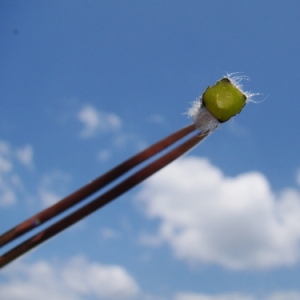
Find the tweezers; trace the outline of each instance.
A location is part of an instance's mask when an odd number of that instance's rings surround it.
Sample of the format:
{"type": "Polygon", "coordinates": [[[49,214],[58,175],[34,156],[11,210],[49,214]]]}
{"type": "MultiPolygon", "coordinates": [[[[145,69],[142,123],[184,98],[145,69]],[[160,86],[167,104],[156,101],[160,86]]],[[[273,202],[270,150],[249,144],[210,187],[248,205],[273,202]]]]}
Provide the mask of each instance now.
{"type": "Polygon", "coordinates": [[[183,142],[147,165],[142,167],[134,173],[118,183],[113,187],[103,193],[76,210],[63,217],[55,223],[50,225],[19,244],[6,252],[0,256],[0,269],[28,251],[35,247],[104,206],[135,186],[194,147],[202,140],[209,135],[210,131],[198,132],[194,135],[188,138],[186,137],[196,130],[195,124],[191,124],[173,133],[123,162],[112,169],[71,194],[60,201],[33,216],[9,230],[0,236],[0,248],[25,234],[66,211],[100,190],[134,168],[183,139],[185,139],[183,142]]]}

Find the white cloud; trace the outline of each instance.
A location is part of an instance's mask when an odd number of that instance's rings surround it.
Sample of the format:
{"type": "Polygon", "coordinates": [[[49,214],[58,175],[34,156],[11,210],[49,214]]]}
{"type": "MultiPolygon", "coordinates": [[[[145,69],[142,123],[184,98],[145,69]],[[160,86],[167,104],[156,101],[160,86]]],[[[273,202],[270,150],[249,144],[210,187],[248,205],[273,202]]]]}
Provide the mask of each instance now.
{"type": "Polygon", "coordinates": [[[116,265],[103,265],[96,262],[89,261],[83,256],[77,256],[63,262],[51,262],[41,261],[31,264],[26,264],[19,261],[5,268],[2,273],[5,278],[5,283],[0,283],[1,297],[7,300],[26,300],[37,299],[50,300],[54,299],[59,300],[102,299],[132,299],[139,294],[139,288],[136,282],[124,268],[116,265]]]}
{"type": "Polygon", "coordinates": [[[161,125],[165,123],[165,119],[163,115],[159,114],[154,114],[149,117],[149,121],[156,124],[161,125]]]}
{"type": "Polygon", "coordinates": [[[110,158],[112,154],[110,150],[106,149],[99,151],[97,155],[97,157],[98,161],[102,162],[106,161],[110,158]]]}
{"type": "Polygon", "coordinates": [[[117,130],[121,128],[122,124],[120,117],[115,114],[97,110],[96,108],[90,105],[85,105],[79,112],[77,116],[78,120],[83,123],[83,128],[80,132],[80,136],[86,138],[94,137],[100,132],[109,132],[117,130]]]}
{"type": "Polygon", "coordinates": [[[300,298],[300,292],[296,291],[278,291],[280,292],[275,292],[271,294],[264,297],[257,297],[255,296],[238,293],[228,293],[213,295],[204,294],[190,293],[179,293],[175,295],[174,300],[257,300],[261,299],[268,300],[299,300],[300,298]]]}
{"type": "Polygon", "coordinates": [[[25,145],[25,146],[16,150],[16,155],[20,162],[22,163],[29,168],[32,168],[33,166],[33,149],[31,145],[25,145]]]}
{"type": "Polygon", "coordinates": [[[271,295],[268,298],[267,296],[267,300],[299,300],[300,298],[300,291],[282,291],[280,292],[276,292],[271,295]]]}
{"type": "Polygon", "coordinates": [[[121,133],[123,134],[119,134],[115,135],[112,141],[113,146],[115,147],[123,150],[125,148],[132,145],[135,151],[140,151],[144,149],[148,146],[146,142],[139,137],[134,134],[128,133],[127,134],[121,133]]]}
{"type": "Polygon", "coordinates": [[[298,169],[296,175],[296,181],[299,186],[300,184],[300,169],[298,169]]]}
{"type": "MultiPolygon", "coordinates": [[[[156,300],[165,298],[158,295],[147,294],[143,293],[135,280],[123,267],[116,265],[104,265],[97,262],[88,260],[84,255],[78,255],[69,259],[48,261],[42,260],[31,263],[24,263],[23,260],[19,260],[5,267],[0,274],[0,283],[1,299],[10,300],[24,300],[39,299],[48,300],[52,299],[61,300],[90,300],[94,299],[111,300],[139,299],[156,300]]],[[[260,296],[235,292],[224,293],[211,295],[211,294],[184,292],[178,292],[171,298],[174,300],[257,300],[261,299],[266,300],[296,300],[300,299],[300,291],[294,290],[286,291],[275,291],[264,296],[260,296]]]]}
{"type": "Polygon", "coordinates": [[[9,206],[15,203],[17,199],[15,192],[11,185],[2,178],[1,179],[1,174],[0,177],[0,207],[4,207],[9,206]]]}
{"type": "Polygon", "coordinates": [[[113,229],[109,228],[105,227],[107,228],[102,228],[100,234],[101,232],[101,236],[106,239],[118,239],[119,237],[119,233],[113,229]]]}
{"type": "Polygon", "coordinates": [[[48,206],[52,205],[63,198],[63,197],[67,195],[67,187],[71,179],[69,175],[60,171],[56,170],[42,176],[41,182],[38,189],[38,197],[44,207],[48,207],[48,206]]]}
{"type": "Polygon", "coordinates": [[[244,295],[237,293],[233,293],[214,295],[201,294],[191,293],[179,293],[179,294],[175,296],[174,300],[252,300],[256,299],[251,296],[245,295],[244,295]]]}
{"type": "Polygon", "coordinates": [[[299,245],[300,239],[300,194],[298,190],[292,189],[283,190],[281,194],[275,195],[272,191],[266,178],[260,172],[250,172],[231,178],[225,176],[217,167],[213,166],[205,159],[193,157],[185,157],[175,162],[146,181],[137,197],[138,201],[148,218],[158,218],[160,223],[157,233],[152,236],[152,240],[148,238],[154,245],[162,241],[169,244],[177,258],[185,260],[191,263],[211,263],[218,264],[231,269],[256,269],[295,264],[299,261],[300,253],[299,245]]]}
{"type": "Polygon", "coordinates": [[[16,167],[18,167],[17,163],[15,154],[17,150],[13,149],[7,142],[0,141],[0,207],[6,207],[15,204],[17,200],[17,196],[18,192],[22,191],[23,187],[22,181],[17,172],[16,171],[16,167]]]}
{"type": "Polygon", "coordinates": [[[6,142],[0,141],[0,172],[8,172],[12,170],[13,166],[10,156],[11,156],[11,150],[9,146],[6,142]]]}

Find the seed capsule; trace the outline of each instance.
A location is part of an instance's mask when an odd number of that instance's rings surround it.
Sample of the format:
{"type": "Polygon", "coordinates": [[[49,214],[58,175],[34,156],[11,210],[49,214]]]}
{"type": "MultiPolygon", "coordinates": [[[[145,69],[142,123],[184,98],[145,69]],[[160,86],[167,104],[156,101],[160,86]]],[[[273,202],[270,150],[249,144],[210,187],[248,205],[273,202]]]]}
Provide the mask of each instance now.
{"type": "Polygon", "coordinates": [[[241,112],[246,103],[247,96],[226,77],[217,82],[215,85],[208,87],[202,96],[202,102],[206,109],[221,123],[228,121],[232,117],[241,112]]]}

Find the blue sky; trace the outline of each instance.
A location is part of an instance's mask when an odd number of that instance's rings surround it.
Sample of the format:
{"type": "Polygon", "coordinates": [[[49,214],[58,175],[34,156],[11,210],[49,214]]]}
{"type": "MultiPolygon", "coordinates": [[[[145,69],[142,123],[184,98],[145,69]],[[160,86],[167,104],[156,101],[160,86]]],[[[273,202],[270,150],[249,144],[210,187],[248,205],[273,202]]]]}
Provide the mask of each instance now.
{"type": "Polygon", "coordinates": [[[2,232],[67,195],[125,159],[168,134],[191,122],[185,113],[193,101],[226,73],[241,72],[252,79],[243,82],[245,90],[261,94],[236,117],[223,125],[193,151],[107,206],[1,270],[0,279],[0,293],[7,299],[65,299],[246,300],[289,300],[300,299],[299,279],[300,273],[300,171],[299,144],[300,128],[297,122],[300,110],[299,98],[300,6],[299,1],[136,1],[0,1],[0,218],[2,232]]]}

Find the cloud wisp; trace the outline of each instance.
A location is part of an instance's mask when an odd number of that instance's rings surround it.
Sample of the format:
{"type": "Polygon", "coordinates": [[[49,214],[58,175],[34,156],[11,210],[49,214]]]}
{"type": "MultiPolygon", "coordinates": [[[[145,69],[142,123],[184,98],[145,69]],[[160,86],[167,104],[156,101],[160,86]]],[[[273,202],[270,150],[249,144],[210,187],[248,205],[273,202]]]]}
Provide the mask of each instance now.
{"type": "Polygon", "coordinates": [[[0,207],[7,207],[12,205],[16,203],[18,198],[18,194],[23,192],[23,181],[19,174],[19,169],[25,166],[27,170],[33,168],[33,149],[31,145],[27,145],[21,148],[14,148],[8,143],[4,141],[0,141],[0,207]]]}
{"type": "Polygon", "coordinates": [[[62,262],[55,262],[40,261],[30,264],[19,262],[5,269],[2,275],[6,277],[6,283],[0,283],[1,297],[12,300],[23,299],[46,299],[68,300],[93,299],[133,299],[139,292],[139,288],[136,282],[131,276],[123,267],[116,265],[104,265],[90,261],[84,255],[79,255],[62,262]]]}
{"type": "Polygon", "coordinates": [[[122,122],[120,117],[114,113],[110,113],[98,110],[92,105],[86,105],[77,113],[77,119],[84,125],[79,134],[81,138],[88,138],[95,137],[98,133],[103,132],[110,132],[118,130],[122,127],[122,122]]]}
{"type": "Polygon", "coordinates": [[[30,145],[25,145],[24,147],[20,148],[15,151],[16,152],[16,156],[20,162],[30,169],[34,168],[33,167],[33,147],[30,145]]]}
{"type": "Polygon", "coordinates": [[[300,299],[300,292],[298,291],[277,291],[263,297],[259,297],[240,293],[228,293],[213,295],[204,294],[190,293],[179,293],[175,295],[174,300],[260,300],[296,300],[300,299]]]}
{"type": "MultiPolygon", "coordinates": [[[[167,299],[158,295],[144,293],[139,285],[127,270],[121,266],[117,265],[109,265],[89,260],[85,255],[77,255],[64,260],[52,259],[51,261],[41,260],[30,263],[26,263],[21,260],[5,268],[0,275],[0,281],[1,299],[14,300],[49,299],[64,300],[85,300],[89,299],[116,300],[141,299],[150,300],[167,299]]],[[[296,290],[275,291],[262,297],[260,296],[236,292],[229,292],[217,294],[211,294],[187,292],[180,292],[175,290],[172,299],[175,300],[256,300],[260,299],[269,300],[295,300],[300,298],[300,292],[296,290]]]]}
{"type": "Polygon", "coordinates": [[[300,192],[295,189],[286,189],[277,194],[273,192],[266,178],[260,172],[248,172],[235,177],[227,177],[206,159],[194,157],[185,157],[175,162],[148,180],[137,195],[137,201],[148,218],[157,219],[161,222],[156,234],[143,234],[141,238],[142,242],[156,247],[162,242],[169,244],[176,258],[181,259],[193,264],[204,263],[218,264],[226,268],[239,270],[244,269],[262,269],[279,266],[288,266],[299,262],[300,254],[299,244],[300,240],[300,192]]]}
{"type": "Polygon", "coordinates": [[[40,200],[43,207],[47,207],[52,205],[60,200],[67,195],[67,191],[68,191],[67,187],[71,181],[71,176],[59,170],[56,170],[43,175],[40,182],[37,193],[37,198],[40,200]]]}

